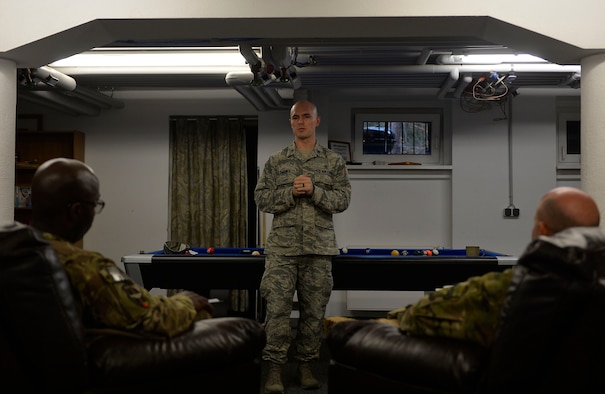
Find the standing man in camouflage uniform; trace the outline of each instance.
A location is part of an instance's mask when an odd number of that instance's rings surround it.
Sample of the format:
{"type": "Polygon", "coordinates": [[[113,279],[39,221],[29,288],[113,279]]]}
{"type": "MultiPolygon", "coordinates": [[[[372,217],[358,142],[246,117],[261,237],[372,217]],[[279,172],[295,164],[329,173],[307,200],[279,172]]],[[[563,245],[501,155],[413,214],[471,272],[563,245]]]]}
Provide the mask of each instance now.
{"type": "Polygon", "coordinates": [[[341,156],[318,144],[316,138],[316,129],[320,123],[316,106],[308,101],[299,101],[292,106],[290,113],[290,122],[294,137],[293,144],[269,157],[255,190],[255,200],[260,210],[274,215],[271,230],[267,239],[265,271],[260,286],[260,291],[267,304],[265,327],[267,335],[267,342],[262,359],[269,362],[269,374],[265,388],[266,393],[284,393],[284,387],[281,378],[281,366],[286,363],[291,339],[290,318],[294,293],[297,292],[300,310],[300,317],[295,340],[294,357],[299,363],[298,369],[303,389],[319,388],[319,382],[313,377],[309,363],[318,358],[321,342],[323,317],[332,289],[331,258],[338,253],[332,215],[346,210],[350,204],[351,188],[345,161],[341,156]]]}
{"type": "Polygon", "coordinates": [[[98,179],[91,168],[78,160],[58,158],[47,161],[37,169],[32,182],[32,226],[41,231],[54,248],[68,275],[76,299],[82,307],[85,328],[94,331],[109,329],[120,330],[136,335],[162,338],[175,336],[189,329],[194,321],[211,317],[214,310],[205,297],[188,291],[177,294],[171,297],[151,295],[147,290],[137,284],[116,266],[114,262],[98,253],[84,250],[75,245],[91,227],[96,214],[101,212],[105,204],[100,198],[98,179]]]}

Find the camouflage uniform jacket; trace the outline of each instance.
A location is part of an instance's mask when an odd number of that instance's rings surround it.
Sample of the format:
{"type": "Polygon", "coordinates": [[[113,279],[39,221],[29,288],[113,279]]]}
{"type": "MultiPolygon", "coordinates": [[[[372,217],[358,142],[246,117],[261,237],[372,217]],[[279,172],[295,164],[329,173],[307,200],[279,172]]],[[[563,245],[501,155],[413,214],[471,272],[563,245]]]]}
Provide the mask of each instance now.
{"type": "Polygon", "coordinates": [[[273,214],[272,228],[267,239],[266,252],[281,255],[294,256],[311,254],[320,255],[337,255],[338,252],[332,214],[342,212],[348,208],[351,196],[351,186],[345,161],[340,155],[318,144],[308,156],[303,157],[293,144],[276,153],[267,160],[255,190],[255,201],[261,211],[273,214]],[[294,197],[292,193],[293,182],[296,176],[308,174],[313,181],[314,191],[312,196],[294,197]]]}
{"type": "Polygon", "coordinates": [[[154,296],[137,284],[116,266],[114,262],[98,253],[81,249],[76,246],[49,233],[43,233],[44,237],[49,240],[68,274],[76,299],[81,305],[85,327],[89,329],[113,329],[126,330],[138,335],[169,337],[179,334],[190,328],[197,315],[192,300],[184,296],[154,296]]]}
{"type": "Polygon", "coordinates": [[[422,335],[448,337],[472,341],[488,347],[493,343],[499,321],[501,310],[511,284],[513,269],[508,269],[502,272],[493,272],[480,276],[470,278],[453,286],[429,293],[414,304],[389,312],[388,317],[397,319],[402,330],[412,335],[422,335]]]}

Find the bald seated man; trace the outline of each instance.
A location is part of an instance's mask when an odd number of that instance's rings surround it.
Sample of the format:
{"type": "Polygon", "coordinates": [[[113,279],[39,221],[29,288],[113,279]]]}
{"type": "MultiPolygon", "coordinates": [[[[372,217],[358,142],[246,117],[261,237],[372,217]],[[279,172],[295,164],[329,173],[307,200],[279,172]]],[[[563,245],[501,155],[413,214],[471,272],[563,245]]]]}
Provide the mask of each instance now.
{"type": "MultiPolygon", "coordinates": [[[[494,341],[501,309],[511,282],[514,269],[510,268],[502,272],[494,272],[472,278],[449,287],[429,293],[413,304],[389,312],[386,319],[379,319],[383,322],[394,325],[411,335],[447,337],[468,340],[490,348],[494,341]]],[[[600,223],[600,214],[596,203],[588,194],[578,189],[569,187],[558,187],[546,193],[540,200],[534,216],[534,223],[531,234],[532,240],[536,240],[541,236],[551,236],[573,227],[598,227],[600,223]]],[[[326,320],[325,327],[329,330],[332,325],[349,318],[331,317],[326,320]]]]}
{"type": "Polygon", "coordinates": [[[54,248],[68,275],[77,300],[81,305],[84,318],[84,324],[87,329],[115,329],[147,337],[167,338],[175,336],[189,329],[196,320],[212,317],[214,310],[205,297],[189,291],[182,292],[169,297],[152,295],[145,289],[137,284],[115,265],[113,261],[96,252],[84,250],[75,245],[91,227],[96,214],[101,212],[105,204],[100,198],[99,181],[91,167],[76,159],[56,158],[45,162],[37,169],[32,182],[32,226],[41,232],[54,248]]]}
{"type": "Polygon", "coordinates": [[[570,187],[560,187],[552,190],[545,194],[539,202],[534,218],[534,225],[532,231],[532,241],[543,235],[550,236],[571,227],[598,227],[600,223],[600,214],[596,203],[590,195],[578,189],[570,187]]]}

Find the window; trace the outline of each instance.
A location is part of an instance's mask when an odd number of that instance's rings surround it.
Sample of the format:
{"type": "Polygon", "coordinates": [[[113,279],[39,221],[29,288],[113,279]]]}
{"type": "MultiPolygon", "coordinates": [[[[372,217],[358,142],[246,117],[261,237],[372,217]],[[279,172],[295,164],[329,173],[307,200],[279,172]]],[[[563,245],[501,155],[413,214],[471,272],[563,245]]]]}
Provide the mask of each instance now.
{"type": "Polygon", "coordinates": [[[558,114],[557,128],[558,150],[558,159],[557,161],[558,167],[578,167],[580,162],[581,153],[580,136],[580,116],[579,112],[569,112],[563,111],[558,114]]]}
{"type": "Polygon", "coordinates": [[[358,162],[371,163],[381,163],[414,162],[425,164],[443,164],[440,150],[442,134],[442,109],[395,109],[365,110],[357,109],[353,110],[354,118],[354,131],[355,151],[353,159],[358,162]]]}
{"type": "Polygon", "coordinates": [[[363,121],[363,154],[393,154],[416,155],[431,155],[431,122],[401,121],[394,122],[390,121],[363,121]]]}

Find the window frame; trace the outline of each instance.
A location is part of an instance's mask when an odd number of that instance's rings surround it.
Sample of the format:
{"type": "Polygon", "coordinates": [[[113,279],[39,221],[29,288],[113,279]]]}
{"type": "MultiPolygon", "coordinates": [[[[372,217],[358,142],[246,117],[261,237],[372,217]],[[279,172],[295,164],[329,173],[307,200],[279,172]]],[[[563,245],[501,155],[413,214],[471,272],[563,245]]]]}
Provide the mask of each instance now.
{"type": "Polygon", "coordinates": [[[357,108],[352,110],[352,115],[353,133],[352,137],[353,143],[353,161],[366,164],[381,163],[387,164],[391,163],[410,162],[423,164],[442,165],[445,158],[442,151],[444,134],[444,111],[440,108],[397,108],[363,109],[357,108]],[[398,122],[400,121],[431,122],[431,155],[392,154],[363,154],[363,124],[368,121],[393,121],[398,122]]]}
{"type": "Polygon", "coordinates": [[[581,154],[567,154],[567,121],[581,121],[580,111],[568,109],[558,111],[557,116],[557,168],[579,168],[581,163],[581,154]]]}

